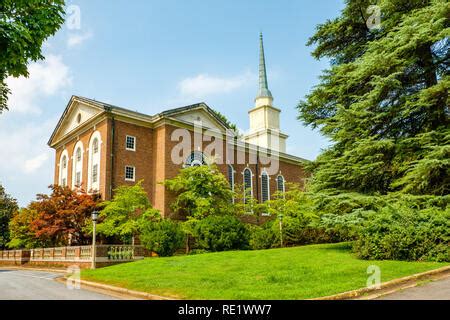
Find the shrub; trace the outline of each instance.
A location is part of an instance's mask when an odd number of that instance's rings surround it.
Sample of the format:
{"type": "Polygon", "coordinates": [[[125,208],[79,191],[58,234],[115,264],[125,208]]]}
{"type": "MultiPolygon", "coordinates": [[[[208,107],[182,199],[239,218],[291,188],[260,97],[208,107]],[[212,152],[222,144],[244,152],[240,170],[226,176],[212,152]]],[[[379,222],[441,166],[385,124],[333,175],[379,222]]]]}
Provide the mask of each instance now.
{"type": "Polygon", "coordinates": [[[255,250],[268,249],[276,246],[278,238],[272,227],[274,221],[270,221],[261,226],[253,226],[249,227],[250,233],[250,247],[255,250]]]}
{"type": "Polygon", "coordinates": [[[193,229],[193,236],[196,242],[196,248],[210,251],[222,251],[238,249],[247,249],[249,244],[249,233],[245,225],[234,216],[227,215],[223,216],[209,216],[197,222],[193,229]]]}
{"type": "Polygon", "coordinates": [[[360,258],[371,259],[418,260],[441,261],[450,261],[449,251],[450,233],[450,210],[442,210],[438,208],[430,208],[421,210],[412,208],[406,204],[396,204],[398,205],[388,206],[382,209],[376,214],[372,215],[360,230],[358,239],[354,244],[354,250],[360,258]]]}
{"type": "Polygon", "coordinates": [[[164,219],[159,221],[150,221],[142,227],[140,239],[142,244],[148,249],[155,252],[160,256],[171,256],[183,245],[185,236],[179,223],[168,219],[164,219]]]}

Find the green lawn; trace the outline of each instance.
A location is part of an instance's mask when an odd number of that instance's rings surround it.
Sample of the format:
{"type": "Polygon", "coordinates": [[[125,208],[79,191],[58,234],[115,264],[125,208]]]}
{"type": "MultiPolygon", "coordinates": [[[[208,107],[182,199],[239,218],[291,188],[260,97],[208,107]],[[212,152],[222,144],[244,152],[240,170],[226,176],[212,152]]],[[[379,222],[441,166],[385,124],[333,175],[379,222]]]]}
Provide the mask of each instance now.
{"type": "Polygon", "coordinates": [[[122,264],[95,270],[82,270],[82,278],[160,295],[190,299],[301,299],[325,296],[364,287],[368,276],[366,270],[369,265],[378,265],[381,269],[381,282],[441,267],[446,263],[387,261],[366,261],[355,258],[346,244],[340,244],[313,245],[300,247],[254,251],[235,251],[163,258],[150,258],[132,263],[122,264]]]}

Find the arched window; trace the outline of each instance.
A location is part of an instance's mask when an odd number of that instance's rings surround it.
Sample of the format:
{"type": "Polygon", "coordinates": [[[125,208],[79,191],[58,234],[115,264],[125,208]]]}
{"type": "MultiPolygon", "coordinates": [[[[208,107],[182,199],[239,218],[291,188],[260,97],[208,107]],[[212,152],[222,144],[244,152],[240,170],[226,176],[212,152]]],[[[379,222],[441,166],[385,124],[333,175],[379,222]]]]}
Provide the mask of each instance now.
{"type": "Polygon", "coordinates": [[[282,175],[278,175],[277,178],[277,191],[284,193],[285,191],[285,180],[283,176],[282,175]]]}
{"type": "Polygon", "coordinates": [[[206,164],[205,157],[203,153],[199,151],[195,151],[191,153],[187,159],[186,158],[185,166],[189,167],[190,166],[192,167],[197,166],[201,166],[206,164]]]}
{"type": "Polygon", "coordinates": [[[82,180],[83,160],[83,146],[81,141],[79,141],[75,146],[74,151],[75,149],[73,156],[73,165],[72,184],[72,188],[74,189],[78,187],[81,187],[83,182],[82,180]]]}
{"type": "Polygon", "coordinates": [[[263,171],[261,175],[261,178],[262,202],[265,202],[269,200],[270,198],[270,189],[269,180],[270,180],[269,176],[266,171],[263,171]]]}
{"type": "Polygon", "coordinates": [[[101,167],[100,169],[101,149],[101,137],[100,132],[96,131],[92,134],[90,139],[89,146],[89,152],[88,175],[88,184],[87,188],[88,192],[97,192],[100,188],[100,175],[101,167]]]}
{"type": "Polygon", "coordinates": [[[59,172],[59,185],[63,187],[67,186],[67,182],[68,164],[68,154],[67,150],[64,150],[60,157],[59,172]]]}
{"type": "Polygon", "coordinates": [[[253,191],[252,174],[251,170],[248,168],[246,168],[243,173],[244,187],[244,201],[246,204],[249,198],[253,197],[253,191]]]}

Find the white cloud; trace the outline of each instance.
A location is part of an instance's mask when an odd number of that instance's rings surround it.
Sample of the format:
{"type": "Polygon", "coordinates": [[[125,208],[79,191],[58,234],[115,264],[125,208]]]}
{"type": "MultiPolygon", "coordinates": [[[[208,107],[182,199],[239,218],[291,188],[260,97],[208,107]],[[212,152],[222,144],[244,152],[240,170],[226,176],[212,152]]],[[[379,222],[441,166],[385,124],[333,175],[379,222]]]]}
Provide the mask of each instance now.
{"type": "Polygon", "coordinates": [[[223,77],[213,76],[206,74],[200,74],[196,76],[187,78],[181,81],[178,85],[181,95],[187,97],[204,99],[205,97],[218,94],[229,93],[243,87],[256,81],[256,77],[248,71],[242,74],[232,77],[223,77]]]}
{"type": "Polygon", "coordinates": [[[70,48],[80,45],[84,42],[89,39],[93,36],[92,32],[87,32],[83,34],[69,34],[68,38],[67,39],[67,46],[70,48]]]}
{"type": "Polygon", "coordinates": [[[52,55],[48,55],[44,61],[30,64],[28,68],[29,74],[28,78],[22,77],[16,78],[8,77],[6,81],[11,92],[8,102],[10,112],[33,113],[40,113],[40,109],[36,102],[41,98],[51,96],[70,86],[72,82],[69,68],[62,60],[62,56],[52,55]]]}
{"type": "Polygon", "coordinates": [[[43,166],[48,159],[49,158],[48,154],[44,154],[46,153],[38,155],[35,157],[25,161],[24,166],[24,172],[28,173],[32,173],[43,166]]]}

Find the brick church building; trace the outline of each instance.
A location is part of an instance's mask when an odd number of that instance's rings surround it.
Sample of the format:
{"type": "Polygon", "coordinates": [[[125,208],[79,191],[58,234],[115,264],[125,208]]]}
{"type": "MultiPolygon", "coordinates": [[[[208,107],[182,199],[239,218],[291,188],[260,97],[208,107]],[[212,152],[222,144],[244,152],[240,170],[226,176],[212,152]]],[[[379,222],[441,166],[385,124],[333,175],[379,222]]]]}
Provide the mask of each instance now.
{"type": "Polygon", "coordinates": [[[121,185],[132,185],[141,179],[153,206],[161,211],[163,216],[170,214],[170,206],[173,196],[159,183],[177,175],[181,167],[201,165],[214,162],[227,178],[232,189],[237,184],[245,186],[258,201],[267,201],[277,190],[284,191],[286,182],[304,183],[305,174],[303,166],[305,160],[286,153],[286,139],[289,137],[281,132],[279,116],[281,110],[273,106],[273,97],[268,88],[262,34],[260,40],[259,89],[255,102],[255,106],[249,110],[250,129],[247,135],[236,135],[220,115],[204,103],[200,103],[169,110],[153,115],[144,114],[79,96],[72,96],[49,140],[48,144],[56,151],[55,159],[54,184],[100,193],[103,199],[111,199],[115,188],[121,185]]]}

